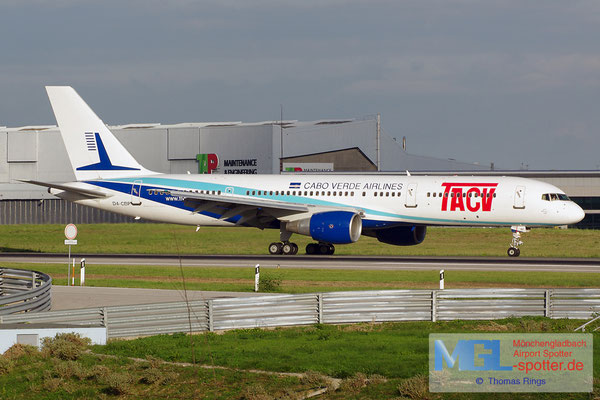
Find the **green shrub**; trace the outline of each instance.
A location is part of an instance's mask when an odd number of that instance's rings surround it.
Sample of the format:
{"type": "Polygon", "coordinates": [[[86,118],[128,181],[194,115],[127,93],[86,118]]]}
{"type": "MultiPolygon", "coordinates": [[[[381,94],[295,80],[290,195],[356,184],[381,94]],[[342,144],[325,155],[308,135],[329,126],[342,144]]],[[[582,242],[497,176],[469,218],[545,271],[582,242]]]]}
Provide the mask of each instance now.
{"type": "Polygon", "coordinates": [[[424,399],[431,399],[433,395],[429,392],[428,383],[428,378],[421,374],[420,374],[404,380],[398,385],[398,391],[401,396],[411,399],[419,400],[424,399]]]}
{"type": "Polygon", "coordinates": [[[4,375],[10,373],[13,368],[14,365],[12,361],[8,358],[4,356],[0,356],[0,375],[4,375]]]}
{"type": "Polygon", "coordinates": [[[54,357],[64,360],[77,360],[90,344],[91,342],[89,338],[82,337],[78,334],[72,333],[61,333],[63,334],[58,334],[53,338],[48,337],[42,339],[42,353],[47,356],[54,357]]]}
{"type": "Polygon", "coordinates": [[[25,356],[34,356],[39,354],[39,350],[35,346],[25,345],[17,343],[12,346],[4,352],[4,357],[5,357],[11,360],[16,360],[21,358],[25,356]]]}
{"type": "Polygon", "coordinates": [[[368,382],[367,376],[364,373],[358,372],[353,375],[353,376],[346,378],[341,382],[340,389],[346,392],[356,394],[360,392],[363,388],[367,386],[368,382]]]}
{"type": "Polygon", "coordinates": [[[125,372],[120,373],[116,372],[111,372],[103,377],[103,383],[108,387],[103,391],[110,395],[118,395],[116,396],[127,394],[130,390],[130,383],[132,382],[132,378],[130,374],[125,372]]]}
{"type": "Polygon", "coordinates": [[[266,275],[260,278],[259,287],[259,291],[264,292],[275,292],[280,290],[282,279],[278,276],[270,275],[266,275]]]}

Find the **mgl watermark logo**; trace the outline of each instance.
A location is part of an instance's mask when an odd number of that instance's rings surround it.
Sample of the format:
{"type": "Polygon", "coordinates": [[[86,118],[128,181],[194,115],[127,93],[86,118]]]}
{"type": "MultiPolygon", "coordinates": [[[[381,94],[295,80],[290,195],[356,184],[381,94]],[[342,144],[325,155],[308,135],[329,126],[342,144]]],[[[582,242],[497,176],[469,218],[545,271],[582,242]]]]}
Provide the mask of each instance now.
{"type": "Polygon", "coordinates": [[[435,371],[442,371],[444,360],[449,368],[453,368],[458,360],[458,371],[511,371],[514,367],[500,365],[500,340],[458,340],[451,355],[443,340],[435,340],[435,371]],[[489,350],[489,353],[485,353],[476,351],[476,346],[481,347],[481,351],[485,351],[489,350]],[[476,359],[482,360],[483,365],[475,365],[476,359]]]}
{"type": "Polygon", "coordinates": [[[520,333],[508,334],[480,333],[482,334],[430,334],[429,339],[429,391],[434,392],[591,392],[593,388],[593,336],[589,334],[524,334],[520,333]]]}

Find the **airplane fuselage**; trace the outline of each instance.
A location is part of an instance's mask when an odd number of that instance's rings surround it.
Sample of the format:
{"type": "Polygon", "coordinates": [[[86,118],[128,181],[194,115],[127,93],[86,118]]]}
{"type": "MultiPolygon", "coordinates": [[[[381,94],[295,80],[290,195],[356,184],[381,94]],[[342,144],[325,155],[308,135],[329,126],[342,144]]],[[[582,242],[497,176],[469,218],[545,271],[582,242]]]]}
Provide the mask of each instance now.
{"type": "MultiPolygon", "coordinates": [[[[174,190],[210,194],[227,198],[233,196],[305,204],[314,211],[343,208],[360,210],[364,229],[374,229],[401,224],[461,226],[552,226],[569,224],[581,218],[582,210],[571,201],[543,200],[543,194],[564,194],[561,190],[549,184],[529,179],[512,177],[480,177],[381,175],[184,175],[159,174],[152,176],[84,181],[72,184],[109,192],[111,197],[99,199],[76,198],[74,194],[55,191],[57,195],[79,203],[127,215],[157,221],[191,225],[227,226],[236,225],[237,215],[222,220],[220,214],[208,210],[197,212],[184,202],[184,198],[171,194],[174,190]]],[[[292,219],[303,218],[302,214],[295,214],[292,219]]]]}

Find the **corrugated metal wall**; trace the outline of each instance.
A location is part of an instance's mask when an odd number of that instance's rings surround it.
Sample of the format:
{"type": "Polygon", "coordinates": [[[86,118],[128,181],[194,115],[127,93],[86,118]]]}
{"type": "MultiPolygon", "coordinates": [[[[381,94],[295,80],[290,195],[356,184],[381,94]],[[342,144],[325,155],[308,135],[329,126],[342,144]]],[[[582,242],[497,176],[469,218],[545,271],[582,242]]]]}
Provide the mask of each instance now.
{"type": "Polygon", "coordinates": [[[61,199],[51,199],[42,201],[36,200],[8,200],[0,201],[0,224],[45,224],[90,223],[117,223],[134,222],[131,217],[124,216],[110,212],[68,202],[61,199]]]}

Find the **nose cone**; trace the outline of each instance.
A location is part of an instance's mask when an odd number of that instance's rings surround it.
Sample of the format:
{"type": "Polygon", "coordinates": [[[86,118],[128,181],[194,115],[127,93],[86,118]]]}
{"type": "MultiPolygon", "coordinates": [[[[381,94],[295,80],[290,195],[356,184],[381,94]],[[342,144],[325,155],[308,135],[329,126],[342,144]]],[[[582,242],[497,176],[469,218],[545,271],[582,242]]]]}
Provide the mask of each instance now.
{"type": "Polygon", "coordinates": [[[581,207],[572,201],[567,209],[567,212],[565,216],[568,221],[566,224],[575,224],[579,222],[585,217],[585,213],[581,207]]]}

